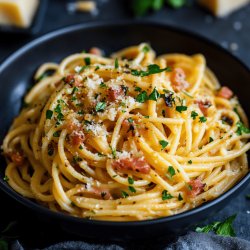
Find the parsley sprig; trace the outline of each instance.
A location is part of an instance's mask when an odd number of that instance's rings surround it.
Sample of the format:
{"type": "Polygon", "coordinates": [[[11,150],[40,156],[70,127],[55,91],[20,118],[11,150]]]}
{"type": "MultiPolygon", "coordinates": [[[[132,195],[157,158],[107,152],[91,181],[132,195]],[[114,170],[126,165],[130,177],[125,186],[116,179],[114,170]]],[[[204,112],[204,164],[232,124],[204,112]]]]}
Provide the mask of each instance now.
{"type": "Polygon", "coordinates": [[[210,224],[203,227],[198,227],[194,230],[197,232],[202,233],[207,233],[211,231],[214,231],[217,235],[228,236],[232,236],[232,237],[236,236],[235,232],[232,225],[234,220],[235,220],[236,216],[236,214],[227,218],[225,221],[221,222],[214,222],[210,224]]]}
{"type": "Polygon", "coordinates": [[[171,68],[169,67],[163,68],[161,69],[159,65],[155,64],[151,64],[147,66],[147,71],[133,69],[131,70],[131,74],[135,76],[139,76],[143,77],[148,76],[154,74],[160,73],[166,71],[170,72],[171,70],[171,68]]]}

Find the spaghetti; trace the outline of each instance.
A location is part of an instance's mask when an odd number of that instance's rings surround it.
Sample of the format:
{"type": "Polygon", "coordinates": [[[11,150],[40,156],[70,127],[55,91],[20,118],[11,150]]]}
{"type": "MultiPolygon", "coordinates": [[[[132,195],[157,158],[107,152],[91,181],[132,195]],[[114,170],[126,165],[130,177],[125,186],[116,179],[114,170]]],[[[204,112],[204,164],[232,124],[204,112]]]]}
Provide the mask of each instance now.
{"type": "Polygon", "coordinates": [[[157,57],[148,44],[142,44],[121,50],[109,58],[103,57],[99,48],[93,48],[90,52],[71,55],[63,60],[60,64],[46,63],[39,68],[35,76],[37,82],[25,97],[25,104],[21,112],[14,121],[3,143],[3,150],[7,160],[6,177],[10,186],[21,195],[33,199],[52,210],[67,213],[74,216],[103,220],[126,221],[150,219],[173,215],[191,209],[217,197],[230,188],[248,172],[247,153],[250,147],[248,123],[247,118],[237,99],[229,88],[221,87],[215,76],[206,66],[205,58],[199,54],[191,56],[180,54],[168,54],[157,57]]]}

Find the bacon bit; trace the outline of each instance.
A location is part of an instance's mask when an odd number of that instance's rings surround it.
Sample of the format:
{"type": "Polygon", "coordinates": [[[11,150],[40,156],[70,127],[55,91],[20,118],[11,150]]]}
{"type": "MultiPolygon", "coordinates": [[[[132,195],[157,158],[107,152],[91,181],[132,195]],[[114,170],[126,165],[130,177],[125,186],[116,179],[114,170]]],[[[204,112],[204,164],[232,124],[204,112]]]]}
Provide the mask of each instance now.
{"type": "Polygon", "coordinates": [[[79,131],[81,129],[80,125],[77,124],[73,122],[69,121],[70,122],[66,122],[64,126],[65,129],[70,133],[74,132],[75,131],[79,131]]]}
{"type": "Polygon", "coordinates": [[[111,102],[115,101],[119,98],[117,97],[124,96],[124,92],[122,88],[123,87],[118,86],[118,88],[115,88],[111,87],[107,90],[108,100],[111,102]]]}
{"type": "Polygon", "coordinates": [[[180,68],[175,68],[170,78],[174,91],[179,92],[179,91],[187,89],[189,87],[189,83],[185,80],[186,76],[184,70],[180,68]]]}
{"type": "Polygon", "coordinates": [[[10,155],[9,156],[11,160],[11,161],[18,165],[22,165],[24,161],[24,156],[19,152],[12,152],[8,154],[10,155]]]}
{"type": "Polygon", "coordinates": [[[227,87],[225,86],[221,88],[218,93],[217,96],[227,99],[229,99],[233,96],[233,92],[227,87]]]}
{"type": "Polygon", "coordinates": [[[75,82],[75,78],[74,75],[69,75],[67,76],[66,76],[64,80],[66,82],[64,83],[73,84],[75,82]]]}
{"type": "Polygon", "coordinates": [[[96,47],[92,47],[89,51],[90,54],[93,54],[98,56],[102,56],[103,54],[102,50],[96,47]]]}
{"type": "Polygon", "coordinates": [[[86,184],[86,186],[84,192],[88,193],[89,194],[93,195],[99,198],[106,200],[112,200],[113,198],[110,192],[108,191],[110,190],[103,189],[96,187],[92,187],[92,186],[88,188],[86,184]]]}
{"type": "Polygon", "coordinates": [[[66,124],[65,122],[64,128],[68,131],[70,140],[72,144],[73,145],[78,146],[83,142],[86,140],[85,134],[83,132],[80,126],[80,125],[77,124],[73,122],[67,122],[66,124]]]}
{"type": "Polygon", "coordinates": [[[129,170],[139,172],[144,174],[148,174],[150,171],[150,165],[143,159],[145,158],[139,157],[133,157],[131,158],[127,158],[121,159],[114,161],[113,160],[112,166],[118,170],[118,171],[129,170]]]}
{"type": "Polygon", "coordinates": [[[72,144],[72,145],[77,146],[78,146],[85,141],[86,138],[83,132],[81,131],[73,131],[69,136],[71,140],[72,144]]]}
{"type": "Polygon", "coordinates": [[[208,108],[212,106],[211,102],[208,100],[203,101],[201,100],[196,100],[195,103],[198,104],[199,107],[202,112],[206,117],[207,113],[208,108]]]}
{"type": "Polygon", "coordinates": [[[82,84],[79,80],[75,75],[71,74],[71,75],[66,76],[64,80],[65,83],[76,86],[77,87],[78,87],[82,86],[82,84]]]}
{"type": "Polygon", "coordinates": [[[202,183],[200,179],[193,179],[195,180],[191,180],[188,184],[189,188],[187,194],[192,198],[196,197],[196,196],[204,191],[204,186],[206,185],[202,183]]]}

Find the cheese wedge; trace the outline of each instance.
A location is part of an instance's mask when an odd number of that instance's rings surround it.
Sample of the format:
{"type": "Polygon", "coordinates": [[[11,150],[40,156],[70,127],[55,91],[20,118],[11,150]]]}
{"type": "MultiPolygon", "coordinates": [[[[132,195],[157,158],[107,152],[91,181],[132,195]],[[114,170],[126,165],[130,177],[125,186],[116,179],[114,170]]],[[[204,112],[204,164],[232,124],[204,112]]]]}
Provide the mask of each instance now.
{"type": "Polygon", "coordinates": [[[219,17],[221,17],[225,16],[238,9],[242,7],[250,2],[250,0],[198,0],[200,4],[209,10],[215,15],[219,17]]]}
{"type": "Polygon", "coordinates": [[[38,7],[39,1],[40,0],[0,0],[0,25],[10,25],[25,28],[30,26],[32,22],[33,18],[38,7]]]}

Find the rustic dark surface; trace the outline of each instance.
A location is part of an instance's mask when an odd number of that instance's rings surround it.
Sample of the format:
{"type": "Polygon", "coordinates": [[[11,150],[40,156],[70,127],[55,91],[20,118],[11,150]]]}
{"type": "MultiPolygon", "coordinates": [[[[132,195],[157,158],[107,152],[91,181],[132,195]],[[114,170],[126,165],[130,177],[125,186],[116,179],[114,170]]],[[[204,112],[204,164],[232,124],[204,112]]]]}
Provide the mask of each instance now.
{"type": "MultiPolygon", "coordinates": [[[[250,12],[250,6],[244,8],[223,19],[216,19],[199,7],[194,5],[178,10],[173,10],[167,7],[157,13],[151,13],[142,19],[158,21],[174,26],[193,31],[206,37],[226,48],[238,57],[250,67],[250,24],[249,20],[250,12]]],[[[66,6],[67,1],[63,0],[50,0],[43,25],[39,33],[35,36],[13,35],[0,33],[0,63],[9,55],[28,42],[36,37],[53,30],[73,24],[85,22],[105,20],[117,20],[132,19],[133,17],[128,5],[129,0],[98,0],[99,15],[93,15],[86,13],[77,13],[71,14],[67,11],[66,6]]],[[[50,222],[42,221],[25,208],[15,202],[0,191],[1,208],[0,221],[0,230],[11,221],[18,221],[16,229],[20,242],[27,247],[44,247],[63,240],[75,240],[77,238],[61,231],[57,226],[50,222]]],[[[245,194],[250,194],[250,184],[247,189],[214,217],[209,219],[210,222],[218,220],[222,220],[231,215],[236,213],[238,214],[234,224],[237,236],[250,241],[250,235],[249,231],[250,225],[250,201],[245,198],[245,194]]]]}

